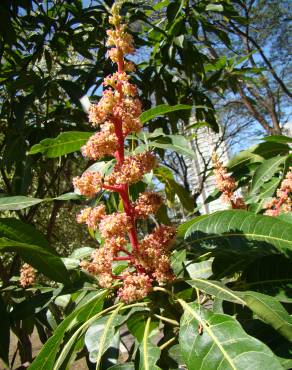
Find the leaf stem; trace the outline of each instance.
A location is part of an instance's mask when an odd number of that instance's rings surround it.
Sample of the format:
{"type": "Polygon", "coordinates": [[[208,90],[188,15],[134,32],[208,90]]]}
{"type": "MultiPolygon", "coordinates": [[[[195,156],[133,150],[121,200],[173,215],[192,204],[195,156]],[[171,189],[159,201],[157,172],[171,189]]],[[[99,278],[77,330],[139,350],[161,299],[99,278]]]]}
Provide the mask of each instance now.
{"type": "Polygon", "coordinates": [[[175,326],[179,326],[179,322],[175,320],[170,319],[166,317],[158,315],[159,314],[154,314],[154,318],[155,317],[161,320],[162,321],[164,321],[171,324],[175,326]]]}

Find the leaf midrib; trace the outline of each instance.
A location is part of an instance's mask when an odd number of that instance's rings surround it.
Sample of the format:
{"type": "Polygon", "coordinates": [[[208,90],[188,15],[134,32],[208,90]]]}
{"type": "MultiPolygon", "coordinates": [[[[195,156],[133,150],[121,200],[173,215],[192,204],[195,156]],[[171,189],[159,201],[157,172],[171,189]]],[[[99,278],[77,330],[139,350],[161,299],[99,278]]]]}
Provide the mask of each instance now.
{"type": "Polygon", "coordinates": [[[210,328],[206,325],[204,320],[202,320],[200,316],[196,314],[196,312],[184,301],[180,299],[178,299],[179,302],[182,306],[184,308],[199,322],[202,324],[203,328],[207,332],[219,349],[232,368],[233,370],[237,370],[236,366],[234,364],[232,359],[225,350],[219,341],[210,328]]]}

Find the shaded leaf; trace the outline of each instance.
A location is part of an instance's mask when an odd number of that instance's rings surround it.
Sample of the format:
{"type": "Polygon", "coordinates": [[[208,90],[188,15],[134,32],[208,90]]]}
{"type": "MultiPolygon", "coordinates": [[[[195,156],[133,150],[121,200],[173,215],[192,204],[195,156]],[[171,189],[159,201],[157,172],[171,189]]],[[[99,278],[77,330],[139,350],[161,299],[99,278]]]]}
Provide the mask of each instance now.
{"type": "Polygon", "coordinates": [[[62,282],[62,283],[66,284],[70,283],[68,272],[61,259],[48,250],[36,245],[25,243],[20,242],[15,240],[11,240],[3,237],[0,240],[0,251],[7,252],[15,252],[19,254],[24,261],[28,263],[35,268],[54,281],[62,282]]]}

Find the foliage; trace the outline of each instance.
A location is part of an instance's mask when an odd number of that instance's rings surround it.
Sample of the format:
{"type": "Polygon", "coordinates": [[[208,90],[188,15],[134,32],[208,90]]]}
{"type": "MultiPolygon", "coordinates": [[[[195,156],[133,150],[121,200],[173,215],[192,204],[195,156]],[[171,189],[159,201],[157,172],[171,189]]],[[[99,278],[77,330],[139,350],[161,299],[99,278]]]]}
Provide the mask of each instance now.
{"type": "MultiPolygon", "coordinates": [[[[208,369],[244,369],[250,362],[255,369],[290,369],[291,365],[292,322],[291,317],[292,251],[291,213],[283,213],[276,217],[264,215],[266,202],[276,194],[291,165],[290,138],[279,135],[267,137],[259,144],[241,152],[230,161],[228,169],[245,201],[246,210],[233,209],[195,217],[194,200],[168,167],[160,166],[129,189],[130,198],[134,201],[149,186],[165,196],[167,204],[161,207],[154,218],[139,224],[141,234],[149,232],[157,222],[168,224],[174,219],[173,207],[178,200],[186,220],[178,223],[178,234],[171,251],[171,265],[176,277],[173,283],[154,287],[147,297],[137,302],[126,304],[116,300],[116,286],[101,290],[97,278],[80,268],[80,263],[91,255],[97,243],[102,243],[100,233],[89,228],[87,235],[71,221],[80,205],[94,206],[103,200],[108,212],[122,211],[122,206],[115,194],[102,192],[90,201],[72,191],[72,177],[90,165],[91,171],[99,171],[106,175],[112,170],[112,160],[85,163],[77,152],[90,136],[79,98],[90,89],[96,91],[112,67],[105,59],[105,33],[110,1],[86,7],[79,0],[67,2],[3,1],[0,5],[1,36],[4,45],[0,75],[2,83],[0,124],[3,132],[1,151],[2,193],[0,199],[0,251],[2,255],[0,262],[0,319],[1,323],[0,356],[6,368],[13,367],[9,354],[11,331],[18,337],[21,361],[30,363],[30,370],[69,368],[76,359],[86,358],[88,368],[107,369],[178,369],[182,367],[208,369]],[[29,263],[39,274],[37,283],[25,289],[19,285],[19,269],[22,261],[29,263]],[[38,355],[33,359],[29,337],[33,331],[37,333],[43,345],[38,355]]],[[[143,61],[133,78],[138,85],[147,110],[140,116],[145,128],[142,132],[128,136],[128,149],[137,154],[149,148],[162,158],[171,152],[194,158],[186,137],[179,134],[182,121],[187,122],[192,111],[198,122],[219,129],[210,93],[234,89],[239,76],[261,72],[242,67],[239,61],[209,57],[198,44],[202,34],[213,34],[224,47],[231,47],[230,33],[215,25],[216,21],[244,27],[247,21],[236,11],[238,2],[222,1],[208,1],[192,2],[166,1],[151,6],[126,3],[123,8],[133,26],[132,32],[139,48],[151,48],[149,64],[143,61]],[[154,19],[159,10],[164,17],[154,19]]],[[[118,276],[125,267],[121,260],[113,269],[118,276]]],[[[221,195],[217,190],[209,201],[221,195]]]]}

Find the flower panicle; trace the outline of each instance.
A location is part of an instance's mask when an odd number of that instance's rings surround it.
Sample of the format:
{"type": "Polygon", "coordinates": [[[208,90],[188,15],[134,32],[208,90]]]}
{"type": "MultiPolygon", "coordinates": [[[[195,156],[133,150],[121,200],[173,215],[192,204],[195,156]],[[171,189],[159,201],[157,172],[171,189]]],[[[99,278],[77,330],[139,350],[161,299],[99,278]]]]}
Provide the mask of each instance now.
{"type": "Polygon", "coordinates": [[[170,261],[170,248],[175,237],[176,229],[170,226],[161,225],[157,227],[148,235],[139,241],[137,229],[138,220],[145,220],[151,215],[155,215],[163,201],[162,197],[154,192],[146,191],[140,194],[135,201],[131,201],[129,195],[129,186],[142,180],[143,176],[154,169],[157,164],[156,156],[149,151],[126,156],[124,148],[126,136],[130,133],[140,133],[142,126],[140,118],[142,111],[142,105],[137,95],[138,91],[136,86],[130,82],[130,77],[127,73],[135,70],[134,64],[130,61],[125,59],[125,55],[134,54],[134,45],[132,35],[128,33],[119,13],[119,6],[114,4],[111,11],[109,22],[114,28],[107,31],[108,38],[107,45],[109,47],[108,56],[117,66],[117,71],[110,75],[105,77],[103,83],[104,90],[101,98],[97,104],[91,104],[89,111],[89,121],[93,127],[97,127],[98,131],[90,137],[88,141],[81,149],[82,155],[92,160],[98,160],[106,156],[115,156],[116,162],[110,173],[101,174],[97,172],[85,171],[81,177],[74,177],[73,182],[76,191],[85,196],[93,198],[101,190],[113,191],[118,193],[122,201],[123,211],[107,214],[104,204],[93,207],[86,207],[77,217],[77,223],[84,223],[90,228],[94,230],[98,229],[103,241],[101,246],[93,252],[90,259],[81,262],[80,267],[97,277],[99,285],[106,288],[114,287],[116,279],[120,283],[117,295],[123,302],[130,302],[142,299],[148,295],[154,283],[163,284],[173,281],[174,277],[170,261]],[[114,275],[113,268],[116,261],[124,261],[128,266],[121,276],[114,275]]]}
{"type": "Polygon", "coordinates": [[[228,174],[227,170],[219,159],[218,155],[213,151],[212,157],[214,176],[215,174],[216,185],[219,191],[222,193],[221,198],[222,202],[226,203],[230,203],[233,209],[246,209],[246,205],[244,200],[242,197],[236,196],[235,192],[236,188],[236,184],[235,179],[228,174]]]}
{"type": "Polygon", "coordinates": [[[24,288],[26,288],[34,284],[36,279],[36,274],[35,270],[32,266],[27,263],[24,263],[21,268],[20,271],[20,285],[24,288]]]}
{"type": "Polygon", "coordinates": [[[292,167],[290,167],[289,170],[286,175],[284,180],[281,182],[280,186],[277,190],[276,192],[276,196],[266,203],[264,208],[267,210],[263,213],[266,215],[274,217],[279,215],[281,213],[287,213],[292,211],[292,201],[291,197],[292,193],[292,167]]]}

